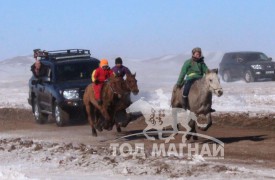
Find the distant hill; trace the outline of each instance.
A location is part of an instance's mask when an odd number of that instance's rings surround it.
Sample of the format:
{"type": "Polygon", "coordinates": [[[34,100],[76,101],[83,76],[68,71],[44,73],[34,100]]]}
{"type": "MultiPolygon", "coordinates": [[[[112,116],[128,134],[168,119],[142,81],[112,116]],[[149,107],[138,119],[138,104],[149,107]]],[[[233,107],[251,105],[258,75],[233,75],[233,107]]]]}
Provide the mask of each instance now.
{"type": "Polygon", "coordinates": [[[34,58],[33,58],[30,56],[19,56],[13,58],[0,61],[0,74],[1,80],[6,82],[7,81],[11,83],[16,80],[17,82],[18,80],[22,81],[26,80],[27,81],[31,75],[30,67],[34,62],[34,58]]]}
{"type": "MultiPolygon", "coordinates": [[[[167,55],[163,56],[144,59],[127,58],[123,58],[124,65],[125,65],[134,73],[136,72],[140,88],[150,91],[159,88],[170,90],[171,88],[176,82],[182,66],[185,60],[190,58],[191,54],[189,53],[181,53],[183,54],[167,55]]],[[[28,81],[31,76],[30,66],[35,62],[34,58],[30,55],[31,56],[20,56],[0,61],[0,74],[2,86],[12,87],[16,87],[21,86],[27,88],[28,81]]],[[[222,57],[223,53],[217,52],[204,52],[205,60],[206,64],[211,68],[218,68],[218,65],[222,57]]],[[[114,64],[114,60],[109,61],[111,68],[114,64]]]]}

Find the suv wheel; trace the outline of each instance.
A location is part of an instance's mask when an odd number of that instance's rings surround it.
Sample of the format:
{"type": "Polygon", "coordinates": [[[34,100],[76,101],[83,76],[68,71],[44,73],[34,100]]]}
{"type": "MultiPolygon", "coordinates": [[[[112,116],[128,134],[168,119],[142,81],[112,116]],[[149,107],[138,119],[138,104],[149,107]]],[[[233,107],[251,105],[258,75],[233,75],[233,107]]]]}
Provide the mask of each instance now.
{"type": "Polygon", "coordinates": [[[255,80],[255,79],[252,74],[250,70],[247,70],[245,73],[244,78],[247,83],[254,82],[255,80]]]}
{"type": "Polygon", "coordinates": [[[42,124],[46,122],[48,118],[48,115],[46,114],[41,113],[41,110],[38,103],[38,101],[35,97],[33,105],[33,112],[35,119],[36,122],[40,124],[42,124]]]}
{"type": "Polygon", "coordinates": [[[68,114],[61,109],[56,102],[55,104],[54,102],[54,106],[53,109],[54,107],[53,113],[55,114],[53,114],[55,121],[57,125],[57,126],[61,127],[65,125],[67,122],[67,120],[66,115],[68,118],[68,114]]]}
{"type": "Polygon", "coordinates": [[[226,82],[230,82],[231,81],[231,77],[229,71],[225,71],[222,76],[223,81],[226,82]]]}

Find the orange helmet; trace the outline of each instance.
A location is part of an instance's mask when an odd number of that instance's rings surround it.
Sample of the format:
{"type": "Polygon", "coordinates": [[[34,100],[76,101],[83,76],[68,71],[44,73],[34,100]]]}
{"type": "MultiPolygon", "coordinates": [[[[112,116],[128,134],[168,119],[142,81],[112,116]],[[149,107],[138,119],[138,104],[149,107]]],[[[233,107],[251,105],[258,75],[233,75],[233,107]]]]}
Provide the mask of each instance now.
{"type": "Polygon", "coordinates": [[[106,59],[101,59],[100,63],[100,67],[106,66],[110,66],[108,64],[108,60],[106,59]]]}

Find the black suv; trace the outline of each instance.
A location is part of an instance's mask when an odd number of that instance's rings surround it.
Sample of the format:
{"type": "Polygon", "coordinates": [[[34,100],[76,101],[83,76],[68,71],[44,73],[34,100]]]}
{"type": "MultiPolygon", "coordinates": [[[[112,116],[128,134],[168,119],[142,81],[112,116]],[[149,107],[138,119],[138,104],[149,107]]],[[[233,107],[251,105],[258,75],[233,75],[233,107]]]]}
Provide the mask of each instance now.
{"type": "Polygon", "coordinates": [[[64,126],[69,120],[81,117],[85,117],[83,102],[83,95],[86,87],[91,81],[91,74],[93,70],[97,68],[99,64],[99,60],[91,57],[89,50],[77,49],[68,49],[70,50],[48,51],[46,55],[41,56],[41,62],[47,70],[45,74],[41,77],[37,78],[33,75],[29,81],[29,94],[28,103],[32,106],[32,110],[36,121],[39,123],[43,123],[47,120],[49,115],[52,115],[58,126],[64,126]]]}
{"type": "Polygon", "coordinates": [[[228,82],[238,79],[243,79],[247,82],[253,82],[259,80],[259,79],[268,78],[272,79],[274,82],[275,78],[275,73],[274,75],[275,67],[275,62],[272,62],[272,58],[268,58],[264,53],[260,52],[228,52],[230,53],[225,53],[219,66],[220,69],[219,72],[222,77],[223,81],[228,82]]]}

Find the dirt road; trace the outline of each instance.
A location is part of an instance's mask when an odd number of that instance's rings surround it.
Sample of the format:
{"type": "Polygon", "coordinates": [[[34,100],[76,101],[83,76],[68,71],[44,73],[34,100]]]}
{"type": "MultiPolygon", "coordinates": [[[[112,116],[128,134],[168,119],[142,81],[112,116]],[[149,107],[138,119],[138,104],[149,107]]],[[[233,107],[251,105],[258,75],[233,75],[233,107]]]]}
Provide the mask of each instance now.
{"type": "MultiPolygon", "coordinates": [[[[275,127],[274,114],[247,114],[217,113],[213,117],[213,126],[206,132],[197,131],[200,133],[208,135],[217,138],[225,144],[225,156],[223,160],[217,160],[220,164],[227,163],[234,163],[251,165],[251,164],[265,168],[271,168],[275,167],[275,127]]],[[[72,144],[82,144],[89,146],[108,149],[111,142],[116,142],[115,139],[122,136],[142,131],[146,125],[144,119],[140,118],[129,124],[127,128],[121,130],[124,131],[119,134],[115,131],[115,127],[112,131],[104,131],[99,133],[97,138],[91,136],[91,131],[88,124],[76,124],[64,127],[57,127],[54,122],[51,121],[45,124],[41,125],[34,122],[33,116],[30,110],[18,109],[9,109],[0,109],[0,151],[5,149],[5,144],[24,140],[25,141],[29,140],[39,142],[63,143],[72,144]]],[[[143,142],[147,145],[152,143],[143,136],[133,137],[133,138],[120,140],[120,143],[124,141],[133,144],[139,142],[143,142]]],[[[198,141],[189,140],[190,143],[197,142],[205,143],[207,140],[199,138],[198,141]]],[[[176,136],[176,139],[171,142],[179,143],[182,140],[180,136],[176,136]]],[[[160,140],[156,140],[156,142],[160,142],[160,140]]]]}

